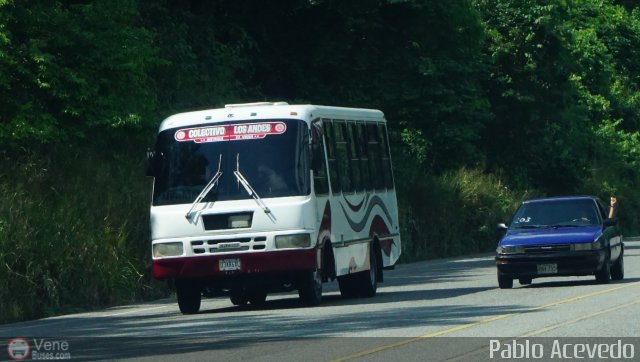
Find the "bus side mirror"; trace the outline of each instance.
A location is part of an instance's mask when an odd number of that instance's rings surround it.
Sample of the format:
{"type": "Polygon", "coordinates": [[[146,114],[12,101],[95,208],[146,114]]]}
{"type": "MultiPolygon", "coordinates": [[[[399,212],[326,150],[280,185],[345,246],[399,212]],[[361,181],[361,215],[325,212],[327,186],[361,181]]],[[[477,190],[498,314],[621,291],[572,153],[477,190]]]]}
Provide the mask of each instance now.
{"type": "Polygon", "coordinates": [[[499,231],[503,231],[501,232],[507,231],[508,227],[504,223],[500,223],[498,224],[497,225],[497,230],[499,231]]]}
{"type": "Polygon", "coordinates": [[[317,172],[322,169],[323,161],[322,133],[321,127],[320,123],[317,122],[312,124],[310,131],[311,138],[310,149],[310,166],[312,171],[317,172]]]}
{"type": "Polygon", "coordinates": [[[311,163],[310,161],[311,168],[314,172],[321,171],[323,158],[322,157],[322,148],[320,147],[320,143],[314,141],[311,145],[311,163]]]}
{"type": "Polygon", "coordinates": [[[146,176],[152,177],[156,177],[159,171],[160,160],[160,156],[154,150],[148,149],[146,153],[145,162],[145,172],[146,176]]]}

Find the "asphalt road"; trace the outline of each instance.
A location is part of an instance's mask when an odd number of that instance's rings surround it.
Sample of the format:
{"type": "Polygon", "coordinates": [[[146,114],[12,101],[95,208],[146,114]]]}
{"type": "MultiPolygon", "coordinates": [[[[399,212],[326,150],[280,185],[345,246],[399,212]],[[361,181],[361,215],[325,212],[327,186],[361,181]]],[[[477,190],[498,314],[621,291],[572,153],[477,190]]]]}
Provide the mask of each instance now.
{"type": "Polygon", "coordinates": [[[296,294],[270,295],[263,308],[235,307],[225,298],[205,299],[198,315],[181,315],[173,298],[142,304],[0,326],[0,359],[8,359],[6,344],[17,336],[28,340],[32,352],[68,353],[58,357],[70,356],[72,360],[134,360],[295,361],[435,361],[448,360],[475,361],[517,356],[518,351],[530,353],[530,360],[557,360],[552,353],[567,353],[588,356],[589,349],[605,343],[608,354],[626,348],[627,357],[633,347],[633,358],[625,360],[640,360],[640,241],[626,241],[625,280],[604,285],[596,284],[594,277],[571,277],[536,279],[530,286],[520,286],[516,281],[512,290],[498,290],[494,263],[492,255],[432,261],[400,265],[394,271],[385,271],[385,283],[379,285],[377,297],[362,299],[341,299],[335,283],[326,284],[322,305],[311,308],[301,307],[296,294]],[[43,342],[51,342],[45,352],[43,342]]]}

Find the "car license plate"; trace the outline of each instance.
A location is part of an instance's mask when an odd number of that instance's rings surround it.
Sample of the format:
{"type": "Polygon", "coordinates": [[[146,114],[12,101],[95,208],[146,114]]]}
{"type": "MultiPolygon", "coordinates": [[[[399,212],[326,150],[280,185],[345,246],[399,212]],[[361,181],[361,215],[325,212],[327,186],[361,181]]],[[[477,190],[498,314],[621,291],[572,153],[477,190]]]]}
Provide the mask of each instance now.
{"type": "Polygon", "coordinates": [[[538,264],[537,267],[537,273],[540,274],[557,274],[557,264],[538,264]]]}
{"type": "Polygon", "coordinates": [[[236,258],[232,259],[223,259],[219,260],[219,270],[222,271],[227,271],[240,270],[241,266],[240,259],[236,258]]]}

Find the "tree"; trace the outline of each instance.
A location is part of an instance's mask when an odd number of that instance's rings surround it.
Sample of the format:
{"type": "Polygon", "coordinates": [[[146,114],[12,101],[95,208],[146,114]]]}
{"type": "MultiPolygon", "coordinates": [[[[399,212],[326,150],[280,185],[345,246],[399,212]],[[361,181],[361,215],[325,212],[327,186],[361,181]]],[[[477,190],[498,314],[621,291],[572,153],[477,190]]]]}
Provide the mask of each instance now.
{"type": "Polygon", "coordinates": [[[45,1],[7,2],[0,7],[0,41],[2,48],[0,55],[0,112],[0,139],[6,144],[44,143],[54,140],[65,141],[88,137],[94,140],[95,129],[118,128],[140,124],[145,116],[152,112],[156,105],[155,95],[149,81],[149,70],[157,65],[157,53],[151,45],[153,34],[136,23],[139,16],[135,0],[112,0],[103,2],[76,3],[71,1],[51,3],[45,1]]]}

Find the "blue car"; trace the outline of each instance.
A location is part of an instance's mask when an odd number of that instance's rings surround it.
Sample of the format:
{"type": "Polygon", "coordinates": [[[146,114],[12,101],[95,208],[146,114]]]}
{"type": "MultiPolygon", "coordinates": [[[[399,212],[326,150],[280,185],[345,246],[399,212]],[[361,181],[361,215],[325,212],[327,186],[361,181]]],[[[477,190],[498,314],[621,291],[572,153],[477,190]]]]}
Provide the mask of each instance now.
{"type": "Polygon", "coordinates": [[[611,280],[622,280],[624,276],[624,246],[616,218],[608,219],[608,207],[597,197],[589,196],[535,199],[523,202],[515,213],[509,226],[500,223],[497,227],[505,232],[496,249],[496,259],[498,284],[501,289],[513,288],[513,279],[518,279],[521,285],[531,284],[533,278],[560,276],[571,276],[594,275],[598,283],[607,283],[611,280]]]}

